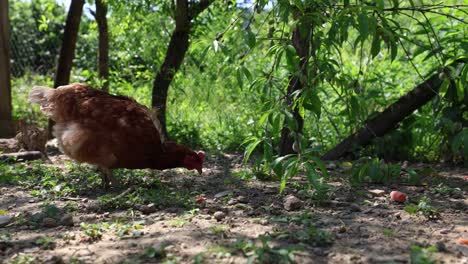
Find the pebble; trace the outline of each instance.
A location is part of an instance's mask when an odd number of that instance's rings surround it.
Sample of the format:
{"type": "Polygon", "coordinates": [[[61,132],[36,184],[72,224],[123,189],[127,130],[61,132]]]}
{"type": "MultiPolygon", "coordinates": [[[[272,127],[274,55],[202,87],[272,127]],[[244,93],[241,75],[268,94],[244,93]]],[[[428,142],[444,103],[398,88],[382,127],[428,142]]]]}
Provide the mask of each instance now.
{"type": "Polygon", "coordinates": [[[335,163],[331,162],[332,163],[326,164],[326,168],[329,170],[334,170],[338,167],[337,166],[335,163]]]}
{"type": "Polygon", "coordinates": [[[225,190],[227,191],[218,192],[220,193],[215,194],[214,198],[218,199],[222,197],[226,196],[232,193],[232,191],[230,190],[225,190]]]}
{"type": "Polygon", "coordinates": [[[144,214],[150,214],[156,212],[156,207],[154,203],[151,203],[147,205],[143,205],[138,209],[144,214]]]}
{"type": "Polygon", "coordinates": [[[243,203],[248,203],[248,199],[244,196],[238,196],[237,199],[238,202],[243,203]]]}
{"type": "Polygon", "coordinates": [[[55,219],[48,217],[47,217],[42,220],[42,222],[43,226],[48,227],[56,227],[57,225],[57,221],[55,219]]]}
{"type": "Polygon", "coordinates": [[[44,263],[47,264],[60,264],[65,263],[62,257],[60,256],[52,256],[51,255],[47,256],[44,260],[44,263]]]}
{"type": "Polygon", "coordinates": [[[5,215],[1,216],[0,217],[0,227],[1,227],[5,226],[10,223],[13,218],[13,217],[5,215]]]}
{"type": "Polygon", "coordinates": [[[128,245],[131,247],[137,247],[138,245],[138,243],[131,241],[133,242],[129,242],[128,245]]]}
{"type": "Polygon", "coordinates": [[[447,229],[443,229],[439,231],[441,235],[442,234],[445,235],[451,232],[451,230],[447,229]]]}
{"type": "Polygon", "coordinates": [[[435,246],[436,246],[439,252],[448,252],[448,250],[446,246],[442,241],[437,241],[439,242],[436,242],[435,246]]]}
{"type": "Polygon", "coordinates": [[[72,216],[71,214],[67,214],[63,216],[60,220],[60,224],[64,226],[72,226],[74,225],[74,221],[72,216]]]}
{"type": "Polygon", "coordinates": [[[289,195],[285,198],[284,203],[284,208],[288,211],[292,211],[301,209],[303,206],[303,202],[299,199],[293,195],[289,195]]]}
{"type": "Polygon", "coordinates": [[[227,204],[230,205],[234,205],[238,203],[239,202],[235,199],[230,199],[227,204]]]}
{"type": "Polygon", "coordinates": [[[351,205],[350,203],[349,209],[350,207],[351,211],[356,212],[360,212],[361,210],[361,206],[357,205],[359,204],[352,203],[351,205]]]}
{"type": "Polygon", "coordinates": [[[213,215],[216,220],[219,221],[223,220],[226,216],[226,214],[225,213],[221,211],[218,211],[213,214],[215,215],[213,215]]]}
{"type": "Polygon", "coordinates": [[[375,189],[367,191],[374,197],[381,197],[385,196],[385,191],[380,189],[375,189]]]}

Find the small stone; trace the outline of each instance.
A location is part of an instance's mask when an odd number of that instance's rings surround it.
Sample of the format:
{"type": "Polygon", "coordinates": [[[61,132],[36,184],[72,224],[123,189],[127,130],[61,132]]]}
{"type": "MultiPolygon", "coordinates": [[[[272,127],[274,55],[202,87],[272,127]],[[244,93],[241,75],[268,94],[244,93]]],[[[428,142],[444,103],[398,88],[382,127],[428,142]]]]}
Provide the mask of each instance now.
{"type": "Polygon", "coordinates": [[[401,219],[401,212],[398,212],[394,214],[394,217],[398,219],[401,219]]]}
{"type": "Polygon", "coordinates": [[[346,233],[347,231],[347,230],[346,226],[343,225],[339,227],[338,232],[341,233],[346,233]]]}
{"type": "Polygon", "coordinates": [[[57,225],[57,221],[55,219],[48,217],[47,217],[42,220],[42,222],[43,226],[51,228],[49,227],[56,227],[57,225]]]}
{"type": "Polygon", "coordinates": [[[338,167],[337,166],[335,163],[331,162],[327,164],[326,167],[328,170],[334,170],[338,167]]]}
{"type": "Polygon", "coordinates": [[[48,264],[63,264],[64,262],[63,258],[60,256],[50,256],[50,255],[45,258],[43,263],[48,264]]]}
{"type": "Polygon", "coordinates": [[[354,203],[350,204],[349,209],[350,207],[351,211],[355,212],[359,212],[361,211],[361,207],[357,204],[354,203]]]}
{"type": "Polygon", "coordinates": [[[138,209],[144,214],[150,214],[156,212],[156,207],[154,203],[151,203],[147,205],[143,205],[138,209]]]}
{"type": "Polygon", "coordinates": [[[268,224],[268,220],[266,219],[261,219],[259,222],[259,224],[263,225],[267,225],[268,224]]]}
{"type": "Polygon", "coordinates": [[[16,204],[13,204],[9,206],[8,209],[9,210],[11,210],[16,207],[16,204]]]}
{"type": "Polygon", "coordinates": [[[231,190],[227,190],[225,191],[220,192],[216,194],[215,194],[214,198],[217,199],[230,195],[232,192],[231,190]]]}
{"type": "Polygon", "coordinates": [[[445,235],[451,232],[451,230],[447,229],[443,229],[439,231],[441,235],[442,234],[445,235]]]}
{"type": "Polygon", "coordinates": [[[442,241],[437,241],[439,242],[436,242],[435,246],[436,246],[439,252],[448,252],[448,250],[446,246],[442,241]]]}
{"type": "Polygon", "coordinates": [[[74,226],[74,222],[73,218],[71,214],[67,214],[63,216],[60,220],[60,224],[64,226],[74,226]]]}
{"type": "Polygon", "coordinates": [[[207,220],[211,220],[213,218],[209,215],[207,215],[203,217],[205,218],[203,219],[207,220]]]}
{"type": "Polygon", "coordinates": [[[88,198],[84,198],[82,201],[83,203],[87,203],[89,201],[88,198]]]}
{"type": "Polygon", "coordinates": [[[139,244],[133,241],[131,242],[130,242],[127,244],[131,247],[137,247],[138,245],[139,244]]]}
{"type": "Polygon", "coordinates": [[[213,214],[215,215],[213,215],[216,220],[219,221],[223,220],[226,216],[226,214],[225,213],[221,211],[218,211],[213,214]]]}
{"type": "Polygon", "coordinates": [[[105,212],[102,216],[106,218],[110,216],[110,212],[105,212]]]}
{"type": "Polygon", "coordinates": [[[238,203],[239,202],[235,199],[230,199],[227,203],[227,205],[234,205],[238,203]]]}
{"type": "Polygon", "coordinates": [[[330,252],[322,248],[312,248],[312,252],[314,255],[321,256],[323,257],[328,255],[329,253],[330,252]]]}
{"type": "Polygon", "coordinates": [[[385,191],[380,189],[375,189],[367,191],[374,197],[381,197],[385,196],[385,191]]]}
{"type": "Polygon", "coordinates": [[[31,199],[27,202],[31,203],[35,203],[36,202],[35,199],[31,199]]]}
{"type": "Polygon", "coordinates": [[[301,209],[303,205],[303,202],[293,195],[290,195],[286,197],[284,203],[284,208],[289,211],[292,211],[301,209]]]}
{"type": "Polygon", "coordinates": [[[10,223],[13,218],[13,217],[6,215],[2,215],[4,216],[0,216],[0,227],[3,227],[10,223]]]}
{"type": "Polygon", "coordinates": [[[244,196],[238,196],[237,199],[238,202],[243,203],[248,203],[248,199],[244,196]]]}

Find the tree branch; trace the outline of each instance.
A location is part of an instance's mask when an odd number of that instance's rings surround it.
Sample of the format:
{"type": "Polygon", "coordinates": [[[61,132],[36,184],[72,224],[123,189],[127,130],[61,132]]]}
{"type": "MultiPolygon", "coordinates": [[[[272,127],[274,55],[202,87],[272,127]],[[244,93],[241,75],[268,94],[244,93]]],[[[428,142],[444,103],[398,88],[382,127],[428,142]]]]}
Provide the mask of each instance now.
{"type": "Polygon", "coordinates": [[[215,0],[201,0],[201,1],[194,3],[190,6],[189,11],[189,16],[190,20],[197,17],[197,16],[211,5],[214,1],[215,0]]]}

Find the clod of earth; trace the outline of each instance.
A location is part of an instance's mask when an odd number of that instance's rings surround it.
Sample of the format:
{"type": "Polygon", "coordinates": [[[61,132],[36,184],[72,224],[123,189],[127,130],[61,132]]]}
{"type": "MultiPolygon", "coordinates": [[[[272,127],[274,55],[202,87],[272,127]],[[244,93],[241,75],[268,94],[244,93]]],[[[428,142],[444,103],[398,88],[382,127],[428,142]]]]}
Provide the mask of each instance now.
{"type": "Polygon", "coordinates": [[[223,220],[226,216],[226,214],[225,213],[221,211],[218,211],[213,214],[215,215],[213,215],[216,220],[219,221],[223,220]]]}
{"type": "Polygon", "coordinates": [[[292,195],[290,195],[286,197],[284,203],[284,208],[289,211],[292,211],[301,209],[303,205],[303,202],[299,199],[296,197],[292,195]]]}

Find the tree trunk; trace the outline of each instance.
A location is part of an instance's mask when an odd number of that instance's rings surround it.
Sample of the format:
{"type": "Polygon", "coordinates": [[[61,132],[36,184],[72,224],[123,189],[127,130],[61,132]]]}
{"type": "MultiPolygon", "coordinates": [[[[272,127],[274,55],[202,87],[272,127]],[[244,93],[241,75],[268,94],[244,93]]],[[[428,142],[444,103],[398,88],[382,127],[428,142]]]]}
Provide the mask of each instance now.
{"type": "Polygon", "coordinates": [[[176,73],[179,69],[183,61],[189,46],[189,36],[192,25],[192,20],[200,13],[207,8],[213,2],[208,0],[202,0],[189,6],[189,1],[185,0],[177,0],[175,18],[176,25],[170,40],[164,61],[157,74],[153,85],[152,98],[152,108],[157,114],[157,116],[161,124],[161,133],[163,138],[167,138],[166,121],[166,106],[169,87],[176,73]]]}
{"type": "Polygon", "coordinates": [[[442,81],[439,77],[439,73],[436,73],[427,80],[416,87],[387,108],[381,113],[375,117],[367,121],[361,129],[344,140],[321,157],[324,160],[336,160],[351,152],[357,147],[361,147],[370,143],[372,139],[385,135],[388,132],[396,128],[398,123],[431,100],[437,94],[442,81]]]}
{"type": "MultiPolygon", "coordinates": [[[[75,53],[76,44],[78,37],[79,27],[83,9],[84,0],[72,0],[69,11],[67,17],[66,22],[62,39],[62,45],[60,51],[54,85],[55,88],[60,87],[59,86],[68,84],[70,80],[71,70],[75,53]]],[[[49,135],[51,135],[53,121],[49,120],[49,135]]]]}
{"type": "Polygon", "coordinates": [[[298,135],[302,133],[304,121],[299,113],[299,109],[294,106],[294,100],[292,97],[293,93],[303,88],[302,80],[307,79],[308,71],[307,65],[310,57],[310,45],[311,25],[305,25],[297,11],[294,16],[296,20],[299,20],[292,34],[292,43],[300,60],[300,72],[291,78],[288,86],[287,95],[288,104],[292,112],[294,118],[297,124],[296,130],[293,131],[285,124],[282,129],[279,150],[280,157],[289,154],[294,153],[293,145],[298,135]]]}
{"type": "Polygon", "coordinates": [[[10,37],[9,14],[8,0],[2,0],[0,3],[0,138],[14,136],[14,130],[12,120],[11,86],[10,75],[10,37]]]}
{"type": "Polygon", "coordinates": [[[95,18],[98,25],[99,36],[98,61],[98,70],[99,76],[102,82],[103,82],[102,87],[103,91],[108,91],[109,83],[109,37],[107,19],[106,17],[107,13],[107,4],[102,0],[96,0],[96,14],[95,18]]]}
{"type": "Polygon", "coordinates": [[[71,3],[66,22],[58,62],[56,74],[54,83],[54,87],[65,85],[69,83],[73,61],[75,55],[75,51],[78,35],[80,22],[84,4],[84,0],[72,0],[71,3]]]}

